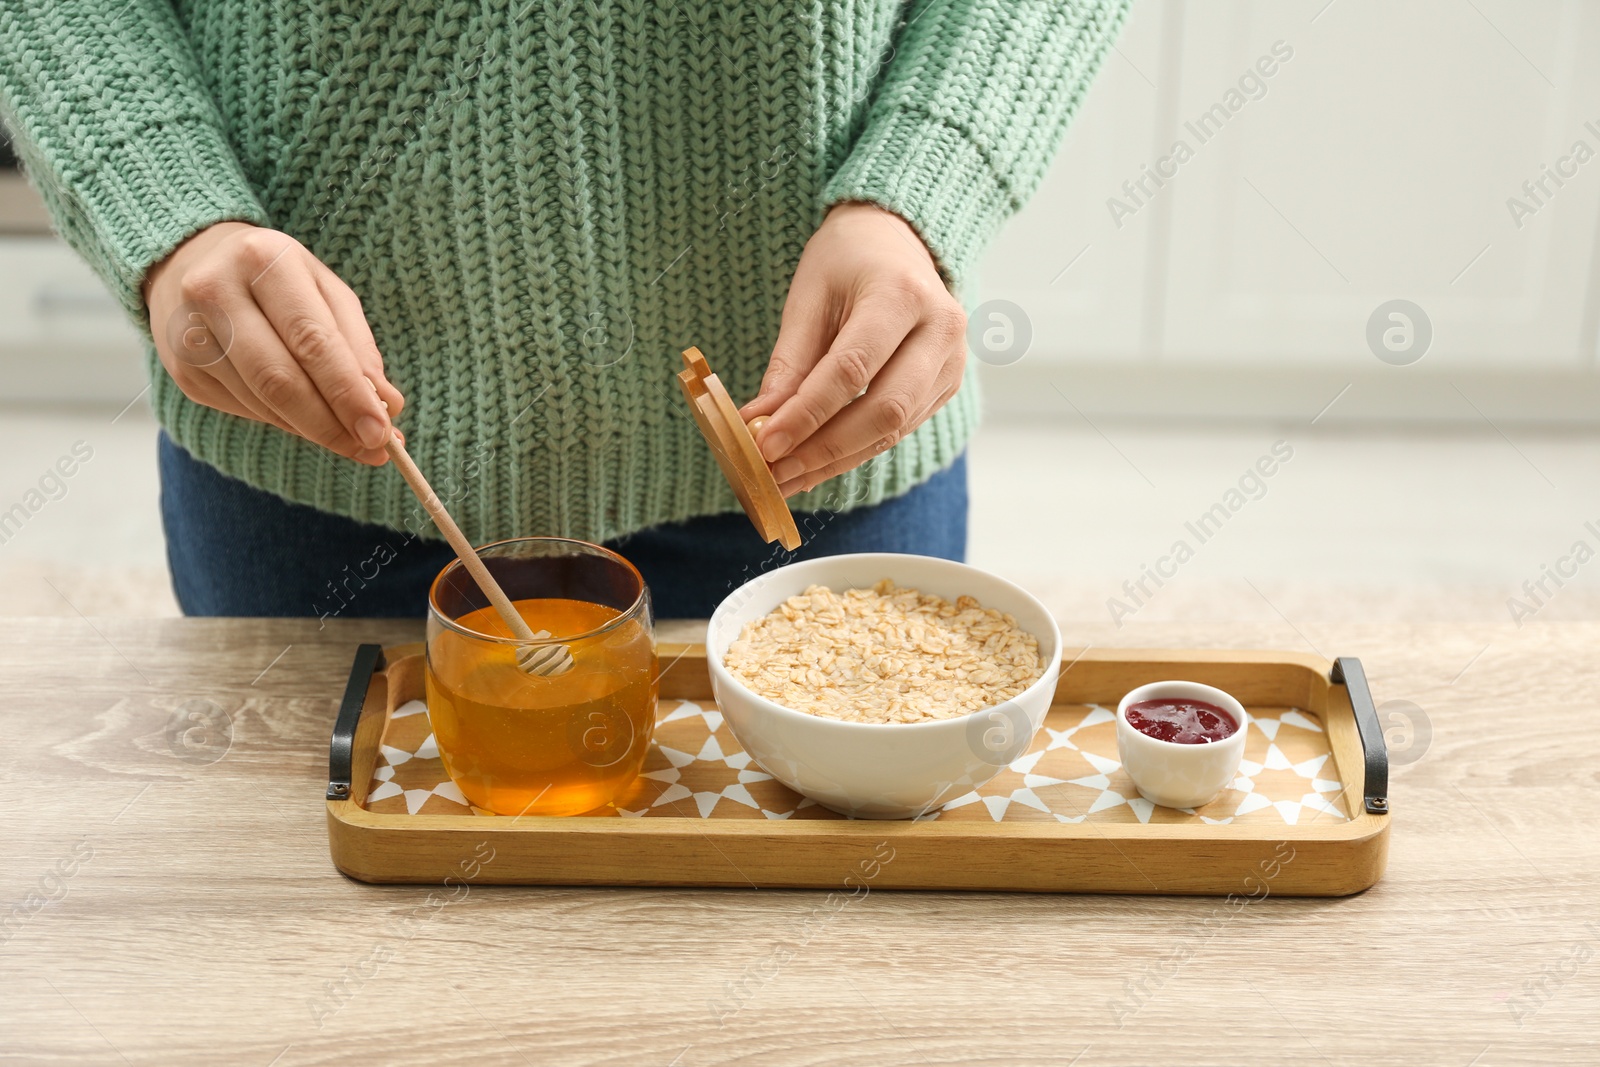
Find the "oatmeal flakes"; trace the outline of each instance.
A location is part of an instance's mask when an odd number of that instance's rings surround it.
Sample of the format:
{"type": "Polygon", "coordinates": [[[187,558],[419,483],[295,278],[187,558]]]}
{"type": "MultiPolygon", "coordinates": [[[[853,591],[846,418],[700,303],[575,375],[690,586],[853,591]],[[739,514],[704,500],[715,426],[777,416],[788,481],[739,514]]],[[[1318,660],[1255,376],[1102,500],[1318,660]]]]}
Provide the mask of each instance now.
{"type": "Polygon", "coordinates": [[[1018,696],[1043,674],[1036,638],[1021,629],[1012,616],[984,607],[973,597],[961,596],[953,603],[884,580],[869,589],[848,589],[839,594],[823,586],[812,586],[746,626],[725,657],[726,668],[756,694],[793,709],[826,718],[871,723],[934,721],[966,714],[1018,696]]]}

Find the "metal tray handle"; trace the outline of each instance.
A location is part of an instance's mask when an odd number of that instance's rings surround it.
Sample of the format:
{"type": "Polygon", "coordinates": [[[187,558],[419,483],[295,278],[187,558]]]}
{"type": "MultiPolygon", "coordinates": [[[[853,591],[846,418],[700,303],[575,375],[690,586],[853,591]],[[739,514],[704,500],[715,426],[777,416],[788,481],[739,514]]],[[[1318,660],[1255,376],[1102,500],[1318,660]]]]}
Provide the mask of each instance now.
{"type": "Polygon", "coordinates": [[[358,647],[332,732],[329,755],[329,782],[326,796],[328,800],[344,800],[349,798],[352,786],[354,740],[369,685],[374,674],[384,666],[382,646],[375,644],[363,644],[358,647]]]}
{"type": "Polygon", "coordinates": [[[1346,685],[1363,748],[1365,765],[1364,798],[1365,811],[1374,814],[1388,814],[1390,810],[1387,797],[1389,772],[1386,743],[1360,659],[1352,657],[1340,657],[1335,660],[1329,676],[1333,683],[1346,685]]]}

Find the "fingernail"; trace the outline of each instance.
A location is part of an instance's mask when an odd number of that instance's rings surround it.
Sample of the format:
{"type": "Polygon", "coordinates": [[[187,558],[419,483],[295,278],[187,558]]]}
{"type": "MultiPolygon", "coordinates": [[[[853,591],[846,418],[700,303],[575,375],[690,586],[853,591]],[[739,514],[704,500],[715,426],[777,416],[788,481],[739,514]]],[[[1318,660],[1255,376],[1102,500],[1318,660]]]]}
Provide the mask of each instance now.
{"type": "Polygon", "coordinates": [[[389,432],[382,421],[371,415],[359,417],[355,425],[355,432],[357,437],[366,448],[373,449],[382,448],[387,441],[389,432]]]}
{"type": "Polygon", "coordinates": [[[785,483],[780,483],[779,488],[780,494],[786,498],[800,492],[802,488],[802,483],[798,478],[792,481],[785,483]]]}
{"type": "Polygon", "coordinates": [[[761,446],[762,455],[770,463],[774,463],[786,456],[792,448],[792,442],[789,436],[780,430],[767,436],[761,446]]]}
{"type": "Polygon", "coordinates": [[[773,477],[780,485],[797,478],[805,472],[804,462],[796,457],[787,457],[776,463],[772,468],[773,477]]]}

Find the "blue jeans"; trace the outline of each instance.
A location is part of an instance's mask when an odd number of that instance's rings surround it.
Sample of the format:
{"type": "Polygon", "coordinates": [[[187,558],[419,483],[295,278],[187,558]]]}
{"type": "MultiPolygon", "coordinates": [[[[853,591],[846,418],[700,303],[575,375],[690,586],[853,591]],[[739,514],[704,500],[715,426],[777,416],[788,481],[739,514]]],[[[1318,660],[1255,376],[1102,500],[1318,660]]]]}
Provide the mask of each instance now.
{"type": "MultiPolygon", "coordinates": [[[[424,618],[428,585],[454,555],[444,541],[415,539],[408,532],[357,521],[287,501],[224,474],[188,454],[162,433],[158,444],[162,515],[174,591],[186,616],[343,617],[424,618]]],[[[726,595],[752,577],[779,565],[820,556],[869,551],[905,552],[961,560],[965,556],[968,501],[964,453],[953,465],[900,497],[841,513],[796,513],[805,543],[793,554],[762,542],[743,512],[714,515],[646,529],[606,544],[638,566],[649,587],[657,618],[707,618],[726,595]]]]}

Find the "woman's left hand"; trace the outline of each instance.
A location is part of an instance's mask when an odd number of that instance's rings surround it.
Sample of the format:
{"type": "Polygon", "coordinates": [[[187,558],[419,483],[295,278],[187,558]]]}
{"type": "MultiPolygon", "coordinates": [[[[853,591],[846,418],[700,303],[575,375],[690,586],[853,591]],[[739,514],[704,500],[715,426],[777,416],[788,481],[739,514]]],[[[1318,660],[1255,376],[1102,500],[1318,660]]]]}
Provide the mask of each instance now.
{"type": "Polygon", "coordinates": [[[780,332],[758,396],[740,410],[745,420],[770,415],[756,440],[785,496],[807,490],[888,450],[945,404],[959,390],[966,359],[966,314],[940,278],[934,259],[916,232],[899,216],[868,203],[844,203],[832,208],[803,251],[783,309],[780,332]]]}

